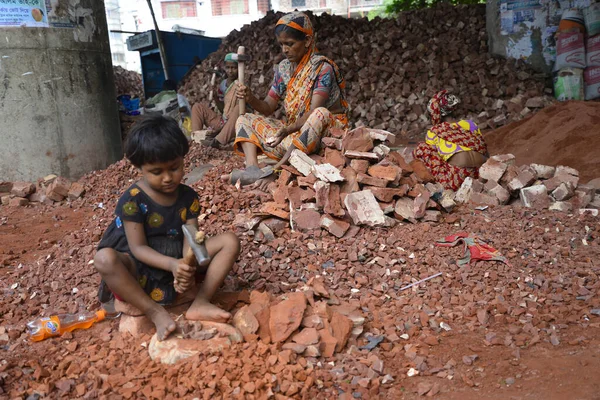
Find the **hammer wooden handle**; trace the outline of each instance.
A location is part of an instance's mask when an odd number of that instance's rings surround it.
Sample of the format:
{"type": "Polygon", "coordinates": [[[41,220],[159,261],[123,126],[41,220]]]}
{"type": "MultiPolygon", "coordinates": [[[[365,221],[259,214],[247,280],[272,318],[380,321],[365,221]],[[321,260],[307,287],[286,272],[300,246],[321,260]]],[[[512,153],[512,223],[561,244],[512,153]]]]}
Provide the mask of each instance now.
{"type": "MultiPolygon", "coordinates": [[[[241,85],[245,85],[245,62],[239,59],[238,64],[238,79],[241,85]]],[[[239,100],[239,115],[245,114],[246,106],[246,102],[244,97],[239,100]]],[[[245,55],[245,47],[239,45],[237,55],[245,55]]]]}
{"type": "Polygon", "coordinates": [[[183,258],[183,262],[188,265],[192,266],[196,265],[196,258],[191,248],[188,248],[187,252],[184,256],[183,258]]]}

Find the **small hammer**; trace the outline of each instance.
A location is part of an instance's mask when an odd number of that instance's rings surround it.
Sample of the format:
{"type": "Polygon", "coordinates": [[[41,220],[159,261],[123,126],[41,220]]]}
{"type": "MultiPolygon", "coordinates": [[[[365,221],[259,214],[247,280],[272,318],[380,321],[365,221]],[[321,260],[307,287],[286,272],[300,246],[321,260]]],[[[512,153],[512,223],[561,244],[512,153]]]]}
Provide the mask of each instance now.
{"type": "MultiPolygon", "coordinates": [[[[241,85],[245,85],[245,62],[250,61],[250,57],[245,54],[245,46],[238,46],[238,53],[233,55],[233,60],[238,62],[238,80],[241,85]]],[[[239,99],[239,114],[242,115],[245,113],[246,107],[245,103],[245,99],[239,99]]]]}
{"type": "Polygon", "coordinates": [[[189,250],[184,256],[183,260],[185,264],[192,265],[194,260],[195,259],[199,267],[205,267],[209,265],[211,261],[204,243],[204,233],[199,231],[193,226],[185,224],[181,226],[183,233],[189,244],[189,250]]]}
{"type": "Polygon", "coordinates": [[[220,71],[216,68],[213,68],[212,71],[212,75],[210,83],[210,87],[211,89],[209,95],[209,102],[212,102],[213,98],[213,94],[214,90],[213,90],[215,83],[217,75],[221,76],[222,75],[220,71]]]}

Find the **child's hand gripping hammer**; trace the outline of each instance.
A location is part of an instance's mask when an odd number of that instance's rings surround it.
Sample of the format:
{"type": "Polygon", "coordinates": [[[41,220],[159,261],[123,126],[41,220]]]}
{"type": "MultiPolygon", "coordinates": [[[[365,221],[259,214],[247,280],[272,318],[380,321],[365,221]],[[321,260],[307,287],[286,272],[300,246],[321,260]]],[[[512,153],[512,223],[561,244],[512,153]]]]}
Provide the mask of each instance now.
{"type": "MultiPolygon", "coordinates": [[[[182,229],[183,233],[189,244],[189,248],[186,254],[184,254],[183,261],[186,264],[192,266],[196,265],[203,268],[208,266],[211,261],[204,243],[205,237],[204,232],[197,231],[197,228],[191,225],[183,224],[182,229]]],[[[176,291],[180,293],[186,290],[188,287],[183,287],[179,284],[176,284],[176,291]]]]}

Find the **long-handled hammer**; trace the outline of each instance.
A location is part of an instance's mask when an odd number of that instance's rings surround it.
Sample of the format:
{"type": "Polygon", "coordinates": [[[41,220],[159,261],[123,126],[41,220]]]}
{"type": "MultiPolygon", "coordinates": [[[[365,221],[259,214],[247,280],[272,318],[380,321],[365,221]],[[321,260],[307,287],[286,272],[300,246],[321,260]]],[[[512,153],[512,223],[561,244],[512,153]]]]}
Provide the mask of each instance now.
{"type": "MultiPolygon", "coordinates": [[[[245,54],[245,46],[239,46],[237,54],[234,55],[233,59],[238,62],[238,80],[241,85],[245,85],[245,62],[250,61],[250,57],[245,54]]],[[[241,98],[243,99],[239,99],[239,115],[244,115],[246,108],[245,99],[241,98]]]]}

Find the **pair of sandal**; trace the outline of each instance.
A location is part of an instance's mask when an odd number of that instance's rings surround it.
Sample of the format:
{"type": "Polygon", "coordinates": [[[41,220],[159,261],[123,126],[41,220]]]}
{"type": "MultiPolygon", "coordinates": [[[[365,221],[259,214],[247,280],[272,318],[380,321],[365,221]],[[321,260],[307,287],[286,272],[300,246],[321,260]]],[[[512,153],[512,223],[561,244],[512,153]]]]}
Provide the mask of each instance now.
{"type": "Polygon", "coordinates": [[[261,169],[256,166],[251,166],[244,169],[235,169],[231,172],[230,181],[231,184],[236,185],[239,180],[241,186],[246,186],[252,184],[261,179],[271,176],[274,172],[273,168],[272,166],[268,166],[261,169]]]}

